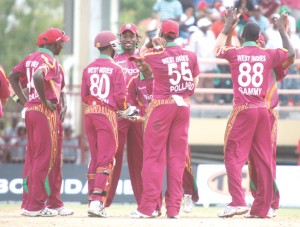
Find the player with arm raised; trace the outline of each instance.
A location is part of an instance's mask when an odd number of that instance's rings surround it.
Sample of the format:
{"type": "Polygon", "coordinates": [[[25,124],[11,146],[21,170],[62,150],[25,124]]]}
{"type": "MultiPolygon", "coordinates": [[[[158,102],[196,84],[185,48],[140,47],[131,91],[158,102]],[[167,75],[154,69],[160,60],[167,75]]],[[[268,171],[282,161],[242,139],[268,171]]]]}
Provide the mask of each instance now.
{"type": "Polygon", "coordinates": [[[130,213],[132,218],[142,218],[157,217],[159,213],[157,209],[161,203],[161,197],[165,165],[167,169],[167,191],[165,198],[168,218],[178,218],[182,193],[182,181],[184,169],[186,161],[186,155],[188,143],[188,132],[190,115],[189,96],[192,95],[197,84],[199,72],[196,55],[192,52],[184,49],[176,45],[174,41],[178,37],[179,27],[176,22],[169,20],[164,20],[161,25],[159,39],[166,43],[166,48],[159,47],[154,39],[154,48],[146,50],[143,54],[143,59],[151,66],[154,76],[153,99],[147,110],[144,135],[144,156],[142,174],[143,186],[143,190],[141,202],[136,210],[130,213]]]}
{"type": "MultiPolygon", "coordinates": [[[[278,187],[276,181],[276,159],[277,141],[278,119],[278,113],[277,108],[279,100],[278,90],[277,85],[277,81],[280,81],[287,76],[288,69],[283,67],[282,65],[278,65],[273,69],[272,74],[269,79],[268,87],[268,91],[265,99],[266,101],[267,107],[269,110],[271,131],[272,147],[273,152],[272,155],[272,166],[274,182],[274,190],[273,199],[270,210],[269,209],[268,217],[274,217],[277,215],[276,211],[279,207],[279,202],[280,196],[278,187]]],[[[250,152],[248,163],[248,167],[250,178],[250,186],[251,192],[254,198],[256,197],[257,189],[257,169],[253,160],[251,153],[250,152]]],[[[265,45],[264,38],[261,34],[256,42],[258,46],[264,48],[265,45]]],[[[244,216],[251,218],[256,216],[248,214],[244,216]]],[[[256,149],[254,147],[250,149],[256,149]]]]}
{"type": "Polygon", "coordinates": [[[114,157],[116,153],[118,145],[118,131],[116,111],[126,109],[125,97],[126,93],[126,88],[122,69],[113,59],[117,41],[116,35],[109,31],[102,31],[96,35],[94,43],[95,47],[99,50],[100,56],[86,67],[83,72],[82,76],[81,97],[83,102],[87,105],[84,112],[85,124],[85,130],[89,143],[91,159],[88,168],[88,186],[89,204],[88,215],[93,216],[106,217],[105,205],[107,195],[110,185],[111,176],[114,163],[114,157]]]}
{"type": "MultiPolygon", "coordinates": [[[[265,100],[268,88],[268,79],[271,73],[271,70],[279,64],[285,65],[289,62],[293,62],[295,54],[284,29],[279,31],[285,43],[285,49],[264,49],[257,47],[256,41],[259,37],[260,30],[258,25],[254,23],[247,23],[244,28],[242,35],[244,41],[242,47],[238,48],[225,46],[227,36],[230,31],[237,21],[236,9],[229,8],[226,17],[225,27],[217,39],[215,47],[217,57],[227,59],[230,65],[234,96],[233,106],[233,110],[230,117],[225,134],[224,149],[224,160],[228,178],[228,186],[232,201],[222,211],[218,213],[218,217],[230,217],[247,213],[249,209],[246,204],[244,192],[241,185],[242,175],[242,168],[248,159],[250,151],[256,166],[259,172],[257,189],[258,191],[250,211],[250,215],[264,218],[267,217],[272,202],[273,194],[272,147],[269,114],[265,100]],[[251,147],[257,148],[251,150],[251,147]]],[[[279,22],[282,23],[286,15],[282,15],[279,22]]]]}

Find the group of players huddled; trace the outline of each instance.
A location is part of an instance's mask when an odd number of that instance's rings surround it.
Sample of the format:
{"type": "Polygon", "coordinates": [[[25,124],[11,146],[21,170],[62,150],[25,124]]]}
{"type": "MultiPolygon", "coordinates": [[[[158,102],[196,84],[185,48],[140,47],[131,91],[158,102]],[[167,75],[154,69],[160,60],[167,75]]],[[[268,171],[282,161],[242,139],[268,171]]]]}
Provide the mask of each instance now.
{"type": "MultiPolygon", "coordinates": [[[[120,27],[119,37],[110,31],[100,31],[94,39],[94,45],[99,51],[99,57],[89,64],[82,72],[81,94],[84,111],[84,124],[90,150],[90,160],[87,171],[88,187],[88,216],[107,217],[105,208],[111,205],[121,173],[124,147],[127,142],[127,160],[132,187],[138,208],[130,213],[131,218],[155,218],[161,215],[162,202],[164,197],[167,218],[179,218],[182,196],[184,201],[183,211],[191,213],[193,202],[198,202],[198,189],[193,177],[188,136],[190,117],[190,99],[201,76],[196,54],[179,46],[173,41],[178,37],[179,29],[177,22],[165,19],[160,25],[159,34],[143,46],[138,48],[141,37],[135,24],[127,22],[120,27]],[[167,190],[163,193],[164,169],[166,168],[167,190]]],[[[276,81],[287,76],[287,69],[294,61],[295,53],[286,33],[287,21],[287,14],[283,12],[276,22],[285,49],[265,49],[259,26],[250,22],[245,25],[242,35],[243,45],[239,48],[231,46],[231,37],[238,20],[236,9],[227,8],[224,28],[216,41],[215,48],[216,56],[228,60],[230,67],[234,93],[233,100],[233,109],[226,128],[224,143],[224,160],[228,178],[228,186],[232,201],[216,215],[220,217],[230,217],[245,214],[245,218],[274,218],[279,205],[279,193],[276,184],[276,153],[277,113],[275,109],[278,103],[278,97],[276,81]],[[251,190],[254,200],[251,209],[247,206],[242,185],[242,168],[248,160],[251,182],[251,190]]],[[[63,123],[67,108],[64,89],[65,85],[63,68],[55,58],[70,39],[64,32],[56,28],[49,28],[38,36],[37,44],[39,49],[22,60],[15,66],[7,79],[3,68],[1,67],[0,94],[3,105],[9,96],[8,86],[10,82],[19,103],[25,107],[23,111],[28,135],[28,142],[23,174],[23,194],[21,210],[22,215],[34,217],[39,216],[49,217],[59,215],[72,215],[73,211],[65,207],[60,198],[60,189],[62,180],[61,159],[63,132],[63,123]]]]}

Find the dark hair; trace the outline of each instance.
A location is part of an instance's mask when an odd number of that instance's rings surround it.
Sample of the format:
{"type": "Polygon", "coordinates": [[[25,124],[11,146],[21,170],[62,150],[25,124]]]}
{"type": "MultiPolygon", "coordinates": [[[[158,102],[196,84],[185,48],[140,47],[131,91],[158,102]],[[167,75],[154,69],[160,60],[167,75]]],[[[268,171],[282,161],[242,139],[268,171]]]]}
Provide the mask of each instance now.
{"type": "Polygon", "coordinates": [[[98,49],[100,52],[108,49],[110,45],[103,47],[99,47],[98,49]]]}
{"type": "Polygon", "coordinates": [[[248,22],[244,27],[242,34],[242,37],[245,38],[245,41],[256,41],[259,37],[260,29],[259,25],[255,24],[257,23],[252,22],[248,22]]]}

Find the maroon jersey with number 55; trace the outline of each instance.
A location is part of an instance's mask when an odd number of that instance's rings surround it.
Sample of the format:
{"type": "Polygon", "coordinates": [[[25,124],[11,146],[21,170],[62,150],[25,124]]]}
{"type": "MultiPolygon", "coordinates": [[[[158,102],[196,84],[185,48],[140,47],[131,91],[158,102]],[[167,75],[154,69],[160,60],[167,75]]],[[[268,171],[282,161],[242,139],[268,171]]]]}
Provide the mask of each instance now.
{"type": "Polygon", "coordinates": [[[153,99],[164,99],[169,97],[173,95],[179,95],[185,97],[192,95],[194,91],[195,87],[193,82],[193,78],[197,77],[200,73],[196,56],[193,52],[176,45],[174,42],[169,42],[166,46],[162,51],[151,49],[147,50],[143,57],[145,61],[151,66],[154,77],[153,90],[153,99]]]}

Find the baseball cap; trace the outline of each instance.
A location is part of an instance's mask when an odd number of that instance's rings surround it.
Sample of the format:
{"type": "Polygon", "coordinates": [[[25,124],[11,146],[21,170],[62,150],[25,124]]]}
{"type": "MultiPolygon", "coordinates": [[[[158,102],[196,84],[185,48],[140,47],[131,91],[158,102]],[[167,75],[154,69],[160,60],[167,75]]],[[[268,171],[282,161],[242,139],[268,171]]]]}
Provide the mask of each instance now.
{"type": "Polygon", "coordinates": [[[105,47],[111,45],[113,41],[117,40],[117,38],[115,34],[109,31],[102,31],[96,35],[94,42],[94,46],[97,48],[101,47],[105,47]]]}
{"type": "Polygon", "coordinates": [[[45,44],[45,41],[43,37],[44,33],[41,33],[38,37],[36,44],[39,46],[45,44]]]}
{"type": "Polygon", "coordinates": [[[166,35],[170,33],[174,33],[175,34],[174,38],[176,38],[178,35],[179,31],[179,27],[178,23],[172,20],[164,20],[161,24],[160,28],[161,32],[162,32],[166,35]]]}
{"type": "Polygon", "coordinates": [[[200,1],[197,6],[198,11],[199,10],[203,10],[207,9],[208,6],[206,2],[204,1],[200,1]]]}
{"type": "Polygon", "coordinates": [[[138,34],[138,29],[136,25],[132,23],[126,23],[122,25],[120,29],[120,34],[121,34],[126,31],[128,30],[135,34],[138,34]]]}
{"type": "Polygon", "coordinates": [[[55,28],[48,28],[43,34],[43,38],[45,41],[44,45],[45,44],[55,43],[56,42],[62,40],[65,42],[66,42],[70,41],[70,37],[65,35],[65,32],[59,29],[55,28]]]}
{"type": "Polygon", "coordinates": [[[137,53],[133,55],[128,58],[130,62],[131,61],[138,60],[142,59],[141,55],[138,53],[137,53]]]}
{"type": "Polygon", "coordinates": [[[206,27],[210,25],[211,25],[212,22],[208,19],[207,18],[203,18],[201,19],[197,22],[197,26],[200,27],[206,27]]]}
{"type": "Polygon", "coordinates": [[[285,5],[281,5],[283,6],[279,9],[278,13],[281,14],[284,12],[287,12],[285,13],[289,14],[291,13],[291,9],[287,6],[285,5]]]}

